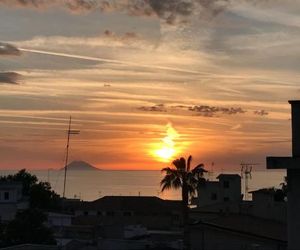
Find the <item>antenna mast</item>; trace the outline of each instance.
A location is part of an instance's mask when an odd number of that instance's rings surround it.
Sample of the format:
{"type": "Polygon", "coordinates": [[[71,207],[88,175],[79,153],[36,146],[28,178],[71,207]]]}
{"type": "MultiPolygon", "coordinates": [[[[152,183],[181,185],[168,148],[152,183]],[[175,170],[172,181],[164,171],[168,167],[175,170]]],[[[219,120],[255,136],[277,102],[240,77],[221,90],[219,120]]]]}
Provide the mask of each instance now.
{"type": "Polygon", "coordinates": [[[248,184],[249,179],[252,179],[252,169],[254,165],[260,165],[256,163],[241,163],[241,178],[244,178],[244,186],[245,184],[244,191],[244,199],[247,200],[248,198],[249,185],[248,184]]]}
{"type": "Polygon", "coordinates": [[[78,130],[73,130],[71,129],[72,117],[70,116],[69,120],[69,124],[67,133],[67,137],[66,154],[65,162],[64,173],[64,181],[63,194],[63,198],[65,198],[66,185],[67,171],[68,162],[69,154],[70,139],[70,135],[75,135],[80,133],[80,131],[78,130]]]}

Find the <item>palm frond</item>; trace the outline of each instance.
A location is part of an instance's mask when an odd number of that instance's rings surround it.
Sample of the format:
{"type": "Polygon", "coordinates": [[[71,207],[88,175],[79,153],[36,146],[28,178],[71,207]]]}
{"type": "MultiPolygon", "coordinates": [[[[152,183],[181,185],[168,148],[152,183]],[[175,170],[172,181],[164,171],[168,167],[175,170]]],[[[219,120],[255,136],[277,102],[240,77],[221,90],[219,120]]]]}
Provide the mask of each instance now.
{"type": "Polygon", "coordinates": [[[182,187],[182,180],[178,175],[178,177],[174,179],[172,185],[174,188],[174,189],[178,189],[182,187]]]}
{"type": "Polygon", "coordinates": [[[161,189],[162,193],[164,191],[172,188],[177,189],[181,188],[182,184],[182,182],[180,176],[175,174],[166,174],[162,180],[161,180],[160,184],[162,188],[161,189]]]}
{"type": "Polygon", "coordinates": [[[187,163],[187,172],[191,171],[190,170],[191,160],[192,162],[192,157],[191,154],[188,158],[187,163]]]}
{"type": "Polygon", "coordinates": [[[205,173],[208,171],[204,169],[204,164],[200,164],[198,165],[191,171],[193,174],[194,175],[201,176],[201,178],[204,174],[205,173]]]}
{"type": "Polygon", "coordinates": [[[171,184],[166,182],[167,183],[162,184],[161,187],[161,192],[165,192],[163,191],[168,190],[172,188],[171,184]]]}
{"type": "Polygon", "coordinates": [[[161,172],[166,172],[164,173],[168,174],[172,173],[175,169],[169,168],[171,167],[168,167],[161,169],[161,172]]]}

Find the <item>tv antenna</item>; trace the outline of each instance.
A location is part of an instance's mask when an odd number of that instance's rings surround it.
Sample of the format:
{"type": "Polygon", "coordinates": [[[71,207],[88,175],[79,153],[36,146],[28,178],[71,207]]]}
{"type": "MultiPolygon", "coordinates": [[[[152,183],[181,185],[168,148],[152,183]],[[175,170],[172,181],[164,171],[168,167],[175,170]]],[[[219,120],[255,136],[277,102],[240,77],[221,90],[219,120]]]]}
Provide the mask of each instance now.
{"type": "Polygon", "coordinates": [[[67,137],[66,154],[65,162],[64,173],[64,181],[63,194],[63,198],[65,198],[66,185],[67,171],[69,156],[70,137],[72,135],[76,135],[80,133],[80,131],[79,130],[75,130],[71,129],[72,118],[70,115],[69,122],[67,133],[67,137]]]}
{"type": "Polygon", "coordinates": [[[243,163],[243,162],[239,165],[241,165],[241,178],[244,179],[244,199],[247,200],[248,200],[249,183],[249,179],[252,179],[252,172],[253,166],[258,165],[260,164],[256,163],[243,163]]]}
{"type": "Polygon", "coordinates": [[[214,174],[214,168],[215,162],[211,162],[211,167],[207,174],[209,175],[207,176],[213,176],[214,174]]]}

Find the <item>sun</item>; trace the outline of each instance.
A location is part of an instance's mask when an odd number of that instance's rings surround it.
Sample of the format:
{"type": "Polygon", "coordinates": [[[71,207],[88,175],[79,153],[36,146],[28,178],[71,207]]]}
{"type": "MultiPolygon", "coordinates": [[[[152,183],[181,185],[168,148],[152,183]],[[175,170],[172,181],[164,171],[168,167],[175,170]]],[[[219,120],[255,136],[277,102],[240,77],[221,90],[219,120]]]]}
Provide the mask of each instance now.
{"type": "Polygon", "coordinates": [[[166,132],[166,136],[162,139],[160,143],[155,146],[155,149],[152,150],[152,155],[158,160],[162,162],[170,162],[178,152],[178,150],[175,144],[175,141],[179,136],[178,132],[174,129],[171,123],[170,123],[165,127],[167,127],[166,132]]]}

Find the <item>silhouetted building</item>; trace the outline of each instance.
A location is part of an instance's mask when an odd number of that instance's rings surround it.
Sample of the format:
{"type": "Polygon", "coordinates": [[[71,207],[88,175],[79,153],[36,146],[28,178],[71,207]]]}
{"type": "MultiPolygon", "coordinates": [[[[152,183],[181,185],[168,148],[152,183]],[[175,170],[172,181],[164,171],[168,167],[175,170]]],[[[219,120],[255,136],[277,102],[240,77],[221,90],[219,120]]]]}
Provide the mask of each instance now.
{"type": "Polygon", "coordinates": [[[272,188],[265,188],[261,189],[250,192],[252,195],[251,210],[251,214],[256,217],[268,219],[285,223],[287,222],[287,204],[288,203],[283,200],[277,200],[276,197],[276,189],[272,188]]]}
{"type": "Polygon", "coordinates": [[[17,182],[11,182],[4,181],[0,182],[0,221],[9,221],[14,219],[16,214],[18,210],[23,210],[28,208],[29,206],[28,197],[24,197],[22,193],[22,184],[17,182]]]}
{"type": "Polygon", "coordinates": [[[142,225],[150,229],[170,229],[178,227],[181,225],[181,202],[179,201],[164,200],[157,197],[137,196],[107,196],[91,202],[82,202],[75,210],[75,219],[74,223],[80,224],[113,225],[135,225],[137,224],[142,225]]]}
{"type": "Polygon", "coordinates": [[[246,249],[253,250],[251,249],[260,250],[285,250],[287,246],[286,232],[285,228],[286,228],[285,224],[269,220],[258,218],[251,216],[235,214],[236,215],[220,216],[215,216],[215,218],[200,221],[191,227],[191,250],[237,250],[246,249]]]}
{"type": "Polygon", "coordinates": [[[286,231],[286,203],[282,196],[278,196],[281,192],[273,188],[256,190],[251,192],[253,200],[249,201],[242,200],[241,187],[241,177],[238,175],[231,175],[223,174],[218,176],[219,181],[208,181],[206,186],[198,188],[197,208],[191,209],[190,216],[195,223],[191,228],[191,238],[192,250],[236,250],[244,249],[267,250],[277,250],[286,249],[287,244],[286,231]]]}
{"type": "Polygon", "coordinates": [[[205,185],[199,187],[197,191],[197,197],[193,201],[193,205],[197,205],[199,207],[212,205],[225,202],[239,202],[242,200],[241,185],[241,179],[240,175],[236,174],[221,174],[217,177],[218,181],[207,181],[205,185]]]}

